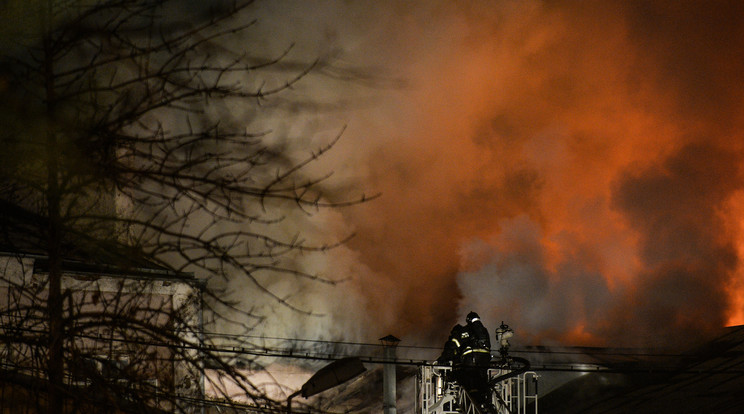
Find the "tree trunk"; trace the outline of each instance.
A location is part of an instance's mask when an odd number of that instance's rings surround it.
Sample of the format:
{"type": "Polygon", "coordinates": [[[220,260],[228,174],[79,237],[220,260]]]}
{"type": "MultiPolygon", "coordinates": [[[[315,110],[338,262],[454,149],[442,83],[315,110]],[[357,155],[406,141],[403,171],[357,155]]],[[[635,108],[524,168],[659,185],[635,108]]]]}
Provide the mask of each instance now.
{"type": "Polygon", "coordinates": [[[47,121],[47,203],[48,215],[47,252],[49,263],[49,295],[47,305],[47,313],[49,334],[48,363],[47,367],[49,384],[48,389],[49,397],[47,410],[49,414],[63,413],[63,406],[62,389],[64,382],[63,328],[61,280],[61,241],[62,237],[61,222],[61,209],[58,164],[59,149],[55,127],[55,99],[54,53],[51,37],[52,0],[48,0],[46,12],[44,18],[44,68],[47,121]]]}

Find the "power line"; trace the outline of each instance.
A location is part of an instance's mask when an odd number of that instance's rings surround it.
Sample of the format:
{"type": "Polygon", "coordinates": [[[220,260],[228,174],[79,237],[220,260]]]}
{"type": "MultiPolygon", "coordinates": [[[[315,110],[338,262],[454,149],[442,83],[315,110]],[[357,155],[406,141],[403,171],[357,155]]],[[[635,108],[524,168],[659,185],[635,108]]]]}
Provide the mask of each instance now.
{"type": "MultiPolygon", "coordinates": [[[[537,345],[533,345],[520,348],[511,348],[510,352],[514,353],[535,354],[591,355],[641,357],[684,357],[689,355],[677,353],[651,352],[647,350],[635,348],[611,348],[576,346],[561,346],[549,347],[537,345]]],[[[207,335],[211,338],[223,338],[244,339],[244,338],[293,342],[314,343],[320,345],[344,345],[366,347],[384,347],[380,344],[358,342],[295,338],[275,337],[256,335],[247,335],[216,333],[211,333],[207,335]]],[[[406,345],[398,344],[397,348],[402,349],[419,350],[423,351],[432,350],[441,350],[441,347],[417,345],[406,345]]],[[[491,349],[492,353],[499,350],[491,349]]]]}
{"type": "MultiPolygon", "coordinates": [[[[686,357],[690,355],[675,353],[653,352],[646,350],[634,348],[608,348],[577,346],[563,346],[549,347],[537,345],[532,345],[519,348],[511,348],[509,352],[523,354],[538,354],[543,355],[547,354],[562,355],[591,355],[637,357],[686,357]]],[[[273,336],[242,334],[214,333],[204,333],[210,339],[228,339],[241,343],[248,339],[267,341],[281,341],[291,343],[313,344],[324,347],[341,346],[372,348],[381,348],[385,346],[379,343],[372,343],[299,338],[292,338],[273,336]]],[[[398,344],[396,348],[417,351],[424,351],[441,350],[441,347],[418,345],[408,345],[398,344]]],[[[492,353],[499,350],[491,349],[492,353]]]]}
{"type": "MultiPolygon", "coordinates": [[[[371,355],[346,354],[337,352],[329,353],[311,352],[294,349],[268,348],[252,348],[236,346],[190,343],[185,340],[179,343],[156,341],[149,339],[127,338],[87,334],[77,334],[76,337],[101,341],[108,341],[158,347],[192,350],[202,353],[211,354],[223,354],[246,355],[257,357],[284,358],[292,359],[332,361],[347,357],[357,357],[364,362],[374,364],[382,364],[391,363],[397,365],[422,366],[436,365],[429,360],[400,358],[390,360],[379,356],[371,355]]],[[[744,370],[680,368],[676,366],[667,366],[646,364],[642,365],[615,367],[611,364],[572,362],[545,362],[540,364],[533,364],[529,370],[540,372],[611,373],[675,373],[714,374],[718,373],[739,374],[744,374],[744,370]]],[[[46,332],[19,327],[15,330],[31,333],[42,334],[46,332]]],[[[550,354],[554,352],[534,349],[533,353],[541,353],[550,354]]],[[[2,339],[19,339],[8,335],[2,335],[2,339]]],[[[676,356],[671,354],[662,354],[666,356],[676,356]]]]}

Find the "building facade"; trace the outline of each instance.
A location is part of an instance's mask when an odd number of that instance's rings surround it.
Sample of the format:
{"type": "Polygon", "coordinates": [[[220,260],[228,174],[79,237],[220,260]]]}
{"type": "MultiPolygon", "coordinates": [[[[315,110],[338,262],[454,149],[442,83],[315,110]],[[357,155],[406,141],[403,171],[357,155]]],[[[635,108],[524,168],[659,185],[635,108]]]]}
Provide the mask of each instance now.
{"type": "MultiPolygon", "coordinates": [[[[98,264],[70,261],[63,263],[62,291],[63,305],[63,341],[65,410],[69,412],[141,412],[165,410],[171,412],[194,412],[195,399],[203,398],[204,380],[201,354],[202,314],[202,283],[190,274],[176,273],[154,267],[120,268],[98,264]]],[[[49,389],[48,376],[49,357],[48,272],[47,259],[40,255],[0,253],[0,385],[0,413],[32,413],[45,411],[46,395],[49,389]]]]}

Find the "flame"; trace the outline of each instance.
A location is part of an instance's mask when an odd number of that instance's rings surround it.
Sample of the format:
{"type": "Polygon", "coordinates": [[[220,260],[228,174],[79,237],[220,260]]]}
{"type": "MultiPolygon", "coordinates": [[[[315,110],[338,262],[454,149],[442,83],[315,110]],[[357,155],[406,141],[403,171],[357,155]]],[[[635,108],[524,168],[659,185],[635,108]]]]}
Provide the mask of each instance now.
{"type": "MultiPolygon", "coordinates": [[[[744,266],[739,265],[735,274],[728,282],[726,287],[726,291],[729,296],[730,304],[727,314],[727,319],[726,326],[733,326],[744,325],[744,266]]],[[[744,226],[744,219],[739,218],[736,213],[744,210],[744,193],[739,193],[732,200],[732,219],[730,223],[730,227],[737,230],[738,234],[737,257],[744,257],[744,226]]]]}

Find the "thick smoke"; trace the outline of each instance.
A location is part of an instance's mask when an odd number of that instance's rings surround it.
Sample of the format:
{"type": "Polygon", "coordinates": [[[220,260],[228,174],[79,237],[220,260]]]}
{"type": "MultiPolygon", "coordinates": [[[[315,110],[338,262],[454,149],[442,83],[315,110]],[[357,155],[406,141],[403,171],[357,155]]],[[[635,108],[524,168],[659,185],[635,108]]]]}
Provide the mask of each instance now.
{"type": "MultiPolygon", "coordinates": [[[[319,113],[324,125],[347,124],[345,136],[323,166],[335,170],[339,179],[382,194],[382,198],[326,218],[342,233],[353,230],[357,237],[319,262],[308,258],[306,265],[350,280],[334,288],[342,293],[331,297],[308,290],[294,292],[302,303],[325,310],[329,319],[314,330],[368,342],[391,332],[409,343],[438,343],[469,310],[479,311],[491,329],[503,320],[515,328],[523,343],[555,342],[598,345],[687,345],[726,323],[741,323],[741,212],[744,207],[741,184],[744,47],[744,6],[741,2],[505,1],[400,1],[315,3],[311,11],[300,4],[265,10],[265,20],[286,28],[280,39],[300,39],[296,47],[310,54],[334,51],[338,68],[368,68],[376,76],[331,84],[320,78],[305,87],[344,108],[319,113]],[[393,88],[387,79],[406,80],[393,88]]],[[[312,332],[288,313],[283,320],[292,334],[308,337],[312,332]]]]}

